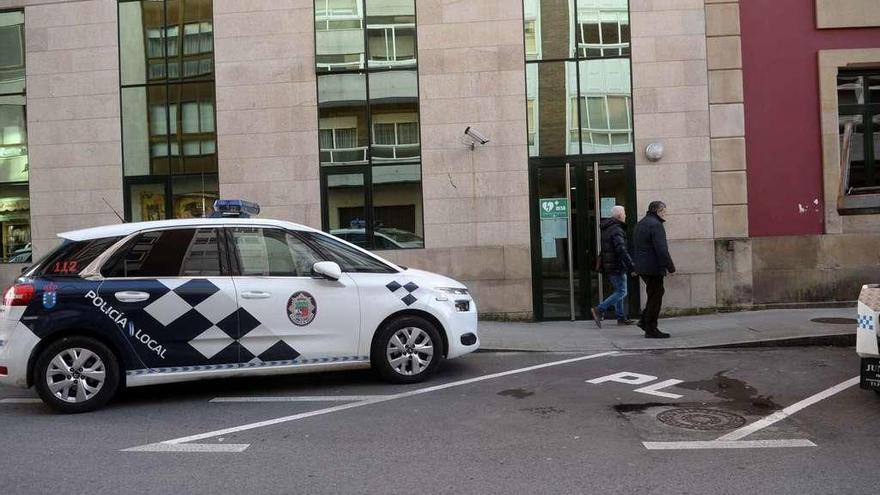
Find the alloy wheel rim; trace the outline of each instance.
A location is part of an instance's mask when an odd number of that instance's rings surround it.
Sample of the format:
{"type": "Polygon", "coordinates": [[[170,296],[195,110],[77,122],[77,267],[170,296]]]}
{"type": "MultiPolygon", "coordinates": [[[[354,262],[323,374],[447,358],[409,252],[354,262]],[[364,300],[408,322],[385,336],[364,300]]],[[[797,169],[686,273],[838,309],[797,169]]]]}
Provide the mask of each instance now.
{"type": "Polygon", "coordinates": [[[386,350],[386,354],[389,365],[399,374],[406,376],[415,376],[425,371],[433,360],[434,350],[433,341],[428,333],[418,327],[405,327],[397,331],[390,339],[386,350]]]}
{"type": "Polygon", "coordinates": [[[50,361],[45,377],[48,388],[55,398],[68,403],[83,403],[94,397],[102,388],[106,379],[106,370],[104,362],[97,354],[90,350],[82,348],[70,348],[60,352],[50,361]]]}

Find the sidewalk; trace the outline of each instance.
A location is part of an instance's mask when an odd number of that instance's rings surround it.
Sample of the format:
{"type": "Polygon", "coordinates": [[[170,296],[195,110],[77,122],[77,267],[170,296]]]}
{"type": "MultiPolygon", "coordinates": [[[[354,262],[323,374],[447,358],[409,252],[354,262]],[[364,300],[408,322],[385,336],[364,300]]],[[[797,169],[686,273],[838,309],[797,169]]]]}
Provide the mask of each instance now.
{"type": "Polygon", "coordinates": [[[481,350],[528,351],[587,351],[681,349],[728,346],[759,346],[779,344],[789,339],[810,339],[856,335],[856,308],[827,309],[793,309],[750,311],[660,319],[660,329],[673,335],[668,339],[645,339],[642,330],[635,326],[618,326],[615,320],[605,320],[603,329],[598,329],[593,321],[524,323],[480,321],[481,350]],[[812,322],[816,318],[845,318],[852,321],[844,324],[812,322]]]}

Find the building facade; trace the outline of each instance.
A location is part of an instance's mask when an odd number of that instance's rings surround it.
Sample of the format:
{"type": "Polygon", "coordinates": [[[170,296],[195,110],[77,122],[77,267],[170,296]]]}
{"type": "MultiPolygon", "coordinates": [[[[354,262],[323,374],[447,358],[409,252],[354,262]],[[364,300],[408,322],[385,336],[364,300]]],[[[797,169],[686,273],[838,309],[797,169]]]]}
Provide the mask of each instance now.
{"type": "Polygon", "coordinates": [[[109,223],[206,215],[218,196],[258,201],[265,216],[316,226],[403,264],[447,274],[466,283],[475,293],[481,313],[508,318],[581,319],[608,288],[594,267],[598,222],[616,204],[627,206],[631,229],[653,199],[668,203],[667,230],[678,273],[666,280],[670,311],[855,300],[862,282],[880,280],[880,16],[870,0],[495,0],[464,2],[447,0],[0,0],[0,219],[3,281],[10,282],[27,262],[57,245],[57,232],[109,223]]]}

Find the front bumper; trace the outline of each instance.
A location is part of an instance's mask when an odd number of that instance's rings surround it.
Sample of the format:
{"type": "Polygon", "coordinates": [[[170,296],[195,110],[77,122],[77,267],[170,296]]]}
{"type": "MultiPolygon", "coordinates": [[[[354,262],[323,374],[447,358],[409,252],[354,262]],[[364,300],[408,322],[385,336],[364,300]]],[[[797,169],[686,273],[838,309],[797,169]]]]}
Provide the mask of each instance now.
{"type": "Polygon", "coordinates": [[[478,315],[476,305],[472,298],[468,297],[462,298],[454,298],[460,300],[468,299],[469,303],[469,311],[458,311],[455,307],[454,301],[435,301],[432,305],[433,311],[440,321],[445,331],[448,342],[447,359],[452,359],[477,350],[480,344],[478,329],[478,315]]]}

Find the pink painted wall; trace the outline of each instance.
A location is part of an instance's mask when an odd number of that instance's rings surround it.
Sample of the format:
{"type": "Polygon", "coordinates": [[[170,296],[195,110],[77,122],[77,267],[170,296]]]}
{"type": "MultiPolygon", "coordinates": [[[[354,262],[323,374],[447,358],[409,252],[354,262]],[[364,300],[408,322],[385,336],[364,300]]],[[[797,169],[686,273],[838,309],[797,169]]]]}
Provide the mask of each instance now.
{"type": "Polygon", "coordinates": [[[745,0],[740,2],[743,60],[746,138],[747,142],[749,221],[751,237],[824,233],[822,161],[818,75],[818,51],[824,49],[880,47],[880,28],[819,30],[815,26],[815,2],[811,0],[745,0]]]}

